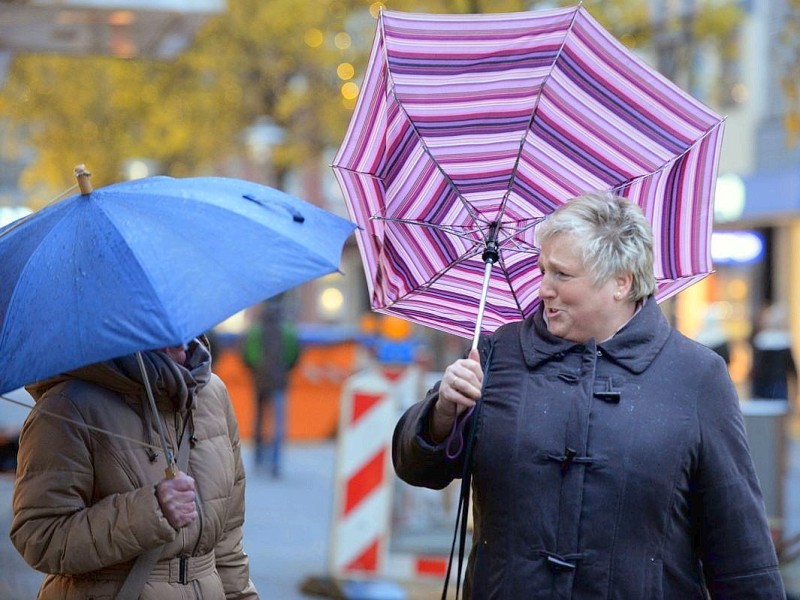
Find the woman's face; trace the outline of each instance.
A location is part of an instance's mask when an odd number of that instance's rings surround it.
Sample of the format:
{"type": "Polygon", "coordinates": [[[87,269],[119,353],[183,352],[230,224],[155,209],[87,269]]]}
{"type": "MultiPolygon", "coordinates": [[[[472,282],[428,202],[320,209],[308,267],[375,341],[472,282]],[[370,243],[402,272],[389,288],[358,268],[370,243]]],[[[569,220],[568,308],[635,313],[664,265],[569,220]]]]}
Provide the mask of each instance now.
{"type": "Polygon", "coordinates": [[[180,365],[184,365],[187,357],[186,351],[183,346],[177,346],[164,348],[161,350],[168,355],[173,361],[180,365]]]}
{"type": "Polygon", "coordinates": [[[580,256],[578,239],[570,234],[559,234],[542,243],[540,250],[539,263],[543,276],[539,292],[547,319],[549,332],[557,336],[574,342],[583,343],[594,337],[599,343],[610,337],[630,318],[632,305],[627,299],[631,277],[615,277],[604,283],[597,285],[593,283],[592,275],[584,266],[580,256]]]}

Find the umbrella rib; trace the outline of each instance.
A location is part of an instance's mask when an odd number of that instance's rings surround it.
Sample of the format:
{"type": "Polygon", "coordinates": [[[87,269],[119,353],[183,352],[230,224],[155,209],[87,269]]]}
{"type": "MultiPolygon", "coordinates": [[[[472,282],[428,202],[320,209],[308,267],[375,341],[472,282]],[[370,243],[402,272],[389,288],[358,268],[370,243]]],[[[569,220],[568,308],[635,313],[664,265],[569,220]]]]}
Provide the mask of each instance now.
{"type": "Polygon", "coordinates": [[[517,236],[527,231],[542,222],[543,217],[539,218],[533,218],[520,220],[516,221],[517,225],[521,222],[529,221],[526,225],[521,226],[512,233],[502,240],[500,240],[500,246],[508,245],[512,245],[516,247],[520,247],[519,242],[508,242],[517,236]]]}
{"type": "MultiPolygon", "coordinates": [[[[474,242],[474,238],[469,234],[482,233],[481,227],[467,228],[464,226],[458,227],[450,225],[443,225],[412,219],[378,216],[370,216],[370,220],[389,222],[415,226],[443,231],[450,234],[466,240],[474,242]]],[[[514,231],[512,235],[509,235],[502,240],[498,240],[501,246],[511,246],[517,249],[525,248],[524,244],[517,242],[509,242],[516,236],[534,227],[543,220],[541,218],[524,219],[531,222],[514,231]]],[[[483,222],[487,225],[491,225],[479,216],[474,220],[483,222]]],[[[538,249],[532,248],[531,252],[538,253],[538,249]]]]}
{"type": "MultiPolygon", "coordinates": [[[[412,294],[423,293],[428,290],[445,275],[447,269],[438,273],[434,276],[417,286],[406,291],[403,296],[395,300],[385,304],[382,308],[389,308],[395,306],[397,302],[407,298],[412,294]]],[[[456,260],[451,263],[451,266],[460,264],[475,256],[479,256],[482,251],[471,250],[459,256],[456,260]]]]}
{"type": "Polygon", "coordinates": [[[515,289],[512,283],[506,267],[504,258],[501,256],[499,261],[503,278],[506,282],[507,286],[517,308],[521,316],[523,316],[523,310],[522,305],[519,299],[515,289]]]}
{"type": "Polygon", "coordinates": [[[447,225],[440,225],[418,220],[397,218],[388,217],[372,216],[371,220],[390,222],[415,226],[442,231],[468,241],[475,242],[474,236],[469,234],[481,233],[481,227],[469,228],[462,227],[460,232],[455,226],[447,225]]]}
{"type": "MultiPolygon", "coordinates": [[[[437,160],[426,143],[419,131],[416,124],[410,116],[397,94],[396,85],[392,76],[391,68],[386,69],[389,90],[399,109],[405,116],[411,128],[425,152],[447,183],[455,193],[456,196],[472,219],[476,221],[480,220],[479,215],[472,206],[462,195],[460,191],[450,176],[437,160]]],[[[384,63],[389,66],[388,47],[388,43],[383,43],[384,63]]],[[[382,39],[387,40],[386,36],[384,20],[381,18],[379,21],[382,39]]],[[[478,230],[485,244],[487,239],[482,230],[478,230]]]]}
{"type": "Polygon", "coordinates": [[[518,253],[522,253],[534,255],[538,255],[540,254],[539,250],[534,247],[528,246],[524,244],[517,242],[509,243],[504,246],[506,250],[510,249],[518,253]]]}
{"type": "Polygon", "coordinates": [[[657,169],[629,179],[619,184],[612,187],[609,191],[619,190],[634,183],[639,180],[651,177],[655,174],[663,171],[683,157],[700,143],[714,131],[720,127],[726,121],[727,117],[723,117],[721,120],[717,121],[707,129],[680,153],[673,156],[668,160],[661,164],[657,169]]]}
{"type": "Polygon", "coordinates": [[[503,215],[508,198],[512,190],[512,185],[515,180],[521,159],[521,156],[528,134],[536,116],[541,98],[547,83],[550,79],[560,56],[563,52],[568,38],[572,32],[578,13],[582,7],[582,1],[575,9],[569,25],[565,32],[560,46],[554,58],[546,75],[543,79],[533,107],[531,111],[530,117],[527,125],[520,140],[507,191],[500,203],[498,218],[503,215]]]}
{"type": "Polygon", "coordinates": [[[127,441],[134,444],[158,451],[162,451],[161,447],[138,440],[109,430],[72,419],[48,410],[44,409],[37,405],[33,405],[13,399],[5,395],[0,395],[1,399],[13,404],[30,409],[31,412],[35,411],[62,421],[82,427],[96,432],[127,441]]]}

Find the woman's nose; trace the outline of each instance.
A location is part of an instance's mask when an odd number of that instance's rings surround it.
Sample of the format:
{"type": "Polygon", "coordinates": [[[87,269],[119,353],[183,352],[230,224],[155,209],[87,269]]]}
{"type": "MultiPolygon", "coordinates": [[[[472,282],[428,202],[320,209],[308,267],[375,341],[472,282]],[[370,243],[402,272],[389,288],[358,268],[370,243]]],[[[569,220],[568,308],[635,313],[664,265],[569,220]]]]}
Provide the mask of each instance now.
{"type": "Polygon", "coordinates": [[[550,278],[546,273],[542,278],[540,284],[539,290],[539,294],[541,298],[551,298],[555,296],[555,291],[550,278]]]}

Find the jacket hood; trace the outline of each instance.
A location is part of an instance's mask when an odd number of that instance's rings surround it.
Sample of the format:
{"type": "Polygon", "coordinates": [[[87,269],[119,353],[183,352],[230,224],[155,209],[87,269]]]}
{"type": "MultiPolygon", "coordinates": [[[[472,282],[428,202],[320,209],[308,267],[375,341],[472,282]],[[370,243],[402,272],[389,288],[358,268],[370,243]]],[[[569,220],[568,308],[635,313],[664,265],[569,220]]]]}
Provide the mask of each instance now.
{"type": "MultiPolygon", "coordinates": [[[[176,363],[160,350],[149,350],[141,353],[148,379],[154,394],[157,398],[167,396],[177,402],[177,409],[187,408],[196,392],[203,388],[209,381],[211,374],[211,359],[209,350],[198,338],[188,344],[186,364],[182,366],[176,363]]],[[[135,354],[85,366],[29,385],[26,389],[36,401],[40,399],[48,390],[63,382],[76,379],[94,384],[123,395],[140,396],[146,393],[139,364],[135,354]]]]}
{"type": "Polygon", "coordinates": [[[546,362],[559,359],[568,352],[581,349],[601,350],[613,361],[632,373],[641,373],[649,366],[664,346],[671,333],[671,329],[652,295],[646,301],[640,311],[612,337],[599,345],[593,339],[584,345],[558,337],[550,333],[544,320],[543,305],[539,306],[533,315],[527,318],[520,329],[520,342],[527,365],[532,369],[546,362]]]}

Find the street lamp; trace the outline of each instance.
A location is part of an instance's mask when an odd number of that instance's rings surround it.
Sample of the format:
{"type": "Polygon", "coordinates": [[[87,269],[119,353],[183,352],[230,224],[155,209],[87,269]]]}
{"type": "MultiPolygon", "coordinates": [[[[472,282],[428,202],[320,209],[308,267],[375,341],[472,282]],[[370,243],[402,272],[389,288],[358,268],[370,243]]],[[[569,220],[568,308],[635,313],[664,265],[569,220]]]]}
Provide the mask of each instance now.
{"type": "Polygon", "coordinates": [[[279,126],[268,116],[260,116],[244,133],[244,138],[249,154],[249,158],[260,172],[261,182],[276,187],[280,187],[273,161],[274,148],[283,142],[285,136],[283,129],[279,126]]]}

